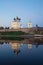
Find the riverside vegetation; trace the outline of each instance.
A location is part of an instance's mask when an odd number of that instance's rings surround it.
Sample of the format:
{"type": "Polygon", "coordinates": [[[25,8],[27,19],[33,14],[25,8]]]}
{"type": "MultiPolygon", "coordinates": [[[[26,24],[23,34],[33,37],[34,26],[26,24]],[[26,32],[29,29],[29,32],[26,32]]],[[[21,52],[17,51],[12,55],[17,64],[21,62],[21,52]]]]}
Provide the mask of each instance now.
{"type": "Polygon", "coordinates": [[[25,39],[20,36],[22,35],[26,35],[26,33],[21,31],[16,31],[12,32],[0,32],[0,39],[12,39],[10,40],[16,39],[14,40],[18,39],[16,40],[20,39],[18,40],[25,39]]]}

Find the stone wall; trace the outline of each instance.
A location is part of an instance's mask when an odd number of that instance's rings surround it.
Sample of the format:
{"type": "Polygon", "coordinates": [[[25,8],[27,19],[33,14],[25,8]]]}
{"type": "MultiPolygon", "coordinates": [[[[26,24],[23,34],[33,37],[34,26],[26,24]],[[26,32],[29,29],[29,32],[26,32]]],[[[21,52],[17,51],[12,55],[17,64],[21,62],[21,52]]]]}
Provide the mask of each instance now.
{"type": "Polygon", "coordinates": [[[40,28],[33,27],[31,28],[26,28],[14,29],[0,29],[0,32],[7,32],[18,31],[22,31],[28,33],[34,33],[36,31],[42,31],[43,33],[43,28],[39,27],[40,28]]]}

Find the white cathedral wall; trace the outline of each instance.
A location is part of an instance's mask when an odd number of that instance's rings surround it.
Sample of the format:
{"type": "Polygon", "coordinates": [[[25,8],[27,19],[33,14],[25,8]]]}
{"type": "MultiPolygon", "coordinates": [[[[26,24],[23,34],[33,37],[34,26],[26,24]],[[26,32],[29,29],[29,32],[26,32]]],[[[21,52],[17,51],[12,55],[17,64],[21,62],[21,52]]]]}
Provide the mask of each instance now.
{"type": "Polygon", "coordinates": [[[12,22],[11,28],[16,29],[22,28],[21,27],[21,22],[12,22]]]}

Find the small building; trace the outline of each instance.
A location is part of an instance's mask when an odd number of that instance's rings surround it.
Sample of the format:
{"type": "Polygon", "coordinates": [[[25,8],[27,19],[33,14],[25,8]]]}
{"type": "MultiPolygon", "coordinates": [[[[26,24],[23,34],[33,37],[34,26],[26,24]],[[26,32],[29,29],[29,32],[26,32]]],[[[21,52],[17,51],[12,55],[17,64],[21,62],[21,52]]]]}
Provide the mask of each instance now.
{"type": "Polygon", "coordinates": [[[28,23],[28,28],[32,28],[32,22],[30,20],[28,23]]]}
{"type": "Polygon", "coordinates": [[[20,20],[22,19],[18,18],[18,15],[15,19],[14,17],[14,20],[11,25],[11,28],[14,29],[20,29],[21,27],[21,21],[20,20]]]}

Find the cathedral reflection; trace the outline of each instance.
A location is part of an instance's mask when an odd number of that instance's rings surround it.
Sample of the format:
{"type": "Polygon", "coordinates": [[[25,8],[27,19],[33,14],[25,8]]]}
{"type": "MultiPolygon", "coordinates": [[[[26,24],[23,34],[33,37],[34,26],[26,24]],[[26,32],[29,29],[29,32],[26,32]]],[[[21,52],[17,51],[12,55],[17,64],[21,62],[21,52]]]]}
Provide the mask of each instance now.
{"type": "Polygon", "coordinates": [[[32,44],[28,44],[28,48],[31,49],[32,49],[32,44]]]}
{"type": "MultiPolygon", "coordinates": [[[[25,39],[26,40],[18,41],[18,40],[0,40],[0,47],[1,45],[8,44],[10,43],[11,44],[11,48],[13,49],[14,53],[19,54],[21,52],[21,48],[23,48],[23,46],[25,46],[26,45],[26,48],[28,47],[28,50],[32,50],[34,44],[37,49],[39,47],[39,45],[43,45],[43,39],[25,39]]],[[[25,47],[24,48],[25,48],[25,47]]],[[[27,51],[26,51],[27,52],[27,51]]]]}
{"type": "Polygon", "coordinates": [[[28,40],[28,44],[27,44],[29,49],[32,49],[32,44],[34,43],[30,40],[28,40]]]}
{"type": "Polygon", "coordinates": [[[21,50],[20,50],[22,46],[22,44],[18,42],[13,42],[12,41],[11,46],[14,51],[14,53],[19,54],[21,50]]]}

